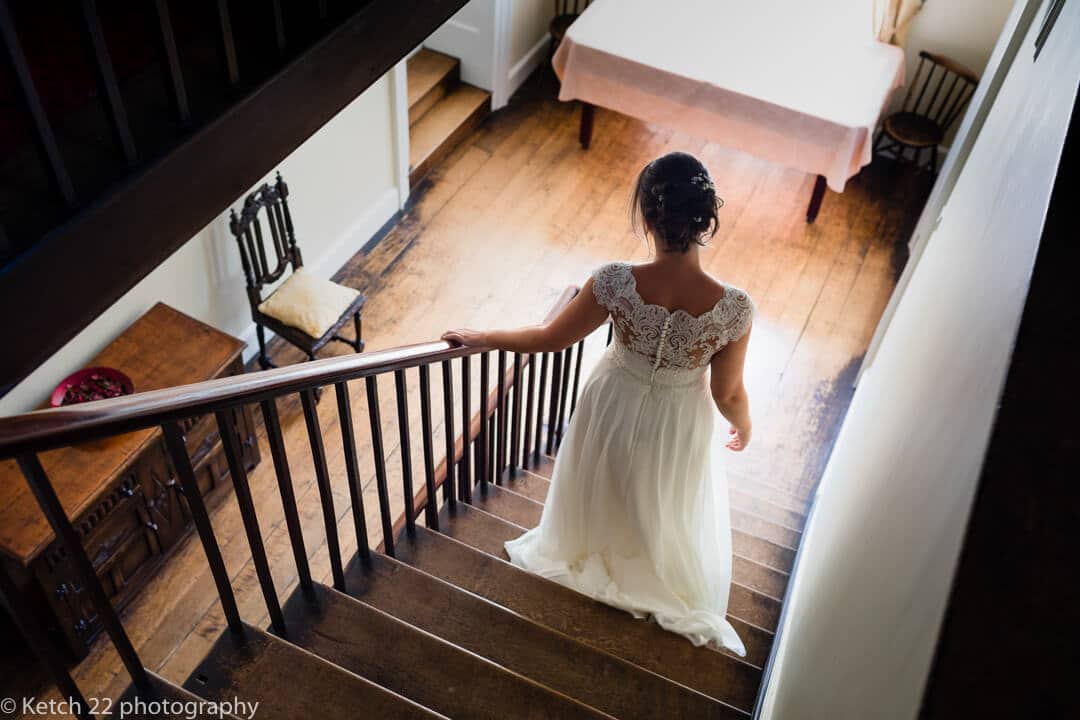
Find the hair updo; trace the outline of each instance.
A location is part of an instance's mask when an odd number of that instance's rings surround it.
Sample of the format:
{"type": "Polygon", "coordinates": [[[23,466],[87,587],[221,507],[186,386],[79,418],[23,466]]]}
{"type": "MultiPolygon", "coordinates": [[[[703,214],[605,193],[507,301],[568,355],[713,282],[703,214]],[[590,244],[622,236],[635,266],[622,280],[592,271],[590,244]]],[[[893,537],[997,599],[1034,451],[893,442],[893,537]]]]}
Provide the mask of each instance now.
{"type": "Polygon", "coordinates": [[[636,231],[643,232],[650,229],[664,251],[686,253],[692,244],[705,245],[718,230],[718,210],[724,203],[717,195],[707,170],[700,161],[687,153],[673,152],[651,162],[640,172],[632,199],[631,220],[636,231]]]}

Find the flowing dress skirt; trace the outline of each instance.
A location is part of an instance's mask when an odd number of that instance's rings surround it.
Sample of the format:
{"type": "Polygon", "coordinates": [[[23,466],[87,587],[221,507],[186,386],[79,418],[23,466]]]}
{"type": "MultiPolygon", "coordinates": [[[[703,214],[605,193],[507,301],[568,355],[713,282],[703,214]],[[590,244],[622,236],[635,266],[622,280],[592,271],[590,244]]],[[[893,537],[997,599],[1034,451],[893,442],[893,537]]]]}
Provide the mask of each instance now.
{"type": "Polygon", "coordinates": [[[726,617],[732,566],[732,548],[726,479],[718,462],[718,443],[714,435],[717,414],[703,372],[687,371],[663,384],[654,382],[648,373],[628,368],[613,344],[586,382],[556,459],[551,486],[540,524],[505,546],[512,563],[640,618],[650,617],[667,630],[683,635],[696,645],[715,644],[745,656],[745,647],[726,617]]]}

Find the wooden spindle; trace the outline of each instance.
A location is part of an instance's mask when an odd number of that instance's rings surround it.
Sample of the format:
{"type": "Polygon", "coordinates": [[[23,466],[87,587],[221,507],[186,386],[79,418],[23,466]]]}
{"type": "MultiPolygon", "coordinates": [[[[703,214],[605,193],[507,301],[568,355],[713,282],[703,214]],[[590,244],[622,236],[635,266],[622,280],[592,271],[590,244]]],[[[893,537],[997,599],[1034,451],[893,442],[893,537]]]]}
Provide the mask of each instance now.
{"type": "Polygon", "coordinates": [[[230,12],[228,5],[228,0],[218,0],[217,5],[220,34],[227,75],[230,86],[235,87],[239,84],[239,73],[237,57],[230,12]]]}
{"type": "Polygon", "coordinates": [[[261,401],[260,406],[274,467],[288,533],[298,574],[300,587],[305,594],[311,595],[314,591],[313,583],[296,502],[287,455],[275,399],[268,398],[261,401]]]}
{"type": "Polygon", "coordinates": [[[462,422],[463,448],[461,470],[459,477],[460,495],[462,501],[466,503],[472,503],[472,473],[470,467],[470,439],[472,422],[470,405],[471,383],[470,357],[466,355],[461,358],[462,406],[462,422]]]}
{"type": "Polygon", "coordinates": [[[234,491],[241,515],[257,576],[274,632],[284,637],[285,631],[285,623],[274,585],[251,494],[247,479],[247,474],[241,456],[239,439],[231,409],[217,411],[215,415],[230,474],[234,487],[234,491]]]}
{"type": "Polygon", "coordinates": [[[397,370],[394,374],[397,411],[400,443],[399,448],[401,460],[403,493],[405,501],[404,508],[407,534],[411,537],[415,535],[414,495],[413,488],[411,448],[410,443],[410,428],[408,415],[405,370],[397,370]]]}
{"type": "Polygon", "coordinates": [[[521,440],[521,417],[522,385],[524,380],[522,376],[523,368],[522,357],[520,353],[515,353],[513,363],[512,413],[511,418],[511,439],[509,455],[509,471],[511,476],[516,475],[519,462],[519,456],[521,440]]]}
{"type": "Polygon", "coordinates": [[[132,167],[136,162],[137,156],[123,100],[96,6],[96,0],[80,0],[87,36],[94,58],[98,79],[106,99],[106,107],[112,123],[112,130],[127,164],[132,167]]]}
{"type": "Polygon", "coordinates": [[[324,445],[316,405],[315,390],[305,389],[300,392],[301,401],[321,503],[328,550],[334,586],[339,591],[345,591],[344,573],[337,529],[337,517],[334,506],[333,492],[331,487],[324,445]]]}
{"type": "MultiPolygon", "coordinates": [[[[488,446],[488,456],[487,460],[488,476],[489,483],[496,482],[495,472],[497,464],[496,449],[496,444],[493,439],[488,446]]],[[[487,423],[489,427],[489,437],[494,438],[497,434],[497,417],[493,414],[487,417],[487,423]]]]}
{"type": "Polygon", "coordinates": [[[191,120],[185,83],[180,63],[170,14],[167,0],[154,0],[160,35],[160,44],[164,65],[167,70],[173,106],[180,122],[185,125],[191,120]]]}
{"type": "Polygon", "coordinates": [[[6,567],[0,567],[0,599],[7,608],[14,623],[42,666],[51,674],[62,697],[70,701],[77,717],[81,720],[93,720],[92,707],[87,702],[68,671],[65,663],[57,654],[52,642],[39,622],[37,610],[9,576],[6,567]]]}
{"type": "Polygon", "coordinates": [[[527,389],[526,406],[524,416],[525,425],[522,444],[521,467],[526,468],[530,467],[530,456],[534,409],[534,401],[536,378],[538,370],[537,357],[535,353],[529,355],[528,365],[529,371],[529,379],[527,389]]]}
{"type": "Polygon", "coordinates": [[[376,376],[366,376],[365,381],[375,469],[377,490],[379,501],[380,516],[382,528],[384,552],[391,557],[395,556],[393,527],[391,518],[385,456],[379,402],[377,380],[376,376]]]}
{"type": "Polygon", "coordinates": [[[282,9],[280,0],[271,0],[271,7],[273,18],[275,34],[276,46],[279,53],[283,53],[286,47],[285,32],[282,9]]]}
{"type": "Polygon", "coordinates": [[[572,418],[576,408],[579,392],[581,371],[585,345],[585,341],[583,338],[578,344],[574,375],[573,386],[571,397],[570,418],[572,418]]]}
{"type": "Polygon", "coordinates": [[[545,449],[546,454],[550,456],[554,454],[555,448],[555,433],[558,416],[562,362],[563,352],[552,353],[552,373],[551,388],[545,449]]]}
{"type": "Polygon", "coordinates": [[[44,109],[9,11],[7,0],[0,0],[0,40],[5,47],[26,108],[35,129],[35,139],[40,151],[46,162],[50,178],[63,201],[70,208],[75,208],[79,203],[50,123],[44,109]]]}
{"type": "Polygon", "coordinates": [[[502,483],[502,474],[505,467],[506,435],[508,428],[506,413],[506,395],[505,384],[507,365],[506,351],[499,350],[497,357],[497,372],[496,421],[495,425],[496,441],[492,444],[496,446],[492,473],[496,483],[502,483]]]}
{"type": "Polygon", "coordinates": [[[490,355],[487,351],[480,354],[480,405],[478,410],[480,415],[480,425],[477,446],[477,457],[476,472],[482,497],[487,495],[487,484],[489,479],[488,446],[490,440],[488,430],[488,397],[490,362],[490,355]]]}
{"type": "Polygon", "coordinates": [[[151,689],[150,680],[142,664],[102,586],[79,538],[36,455],[30,454],[17,457],[18,464],[47,520],[64,547],[98,615],[99,620],[111,639],[134,684],[140,691],[147,692],[151,689]]]}
{"type": "Polygon", "coordinates": [[[422,440],[426,490],[425,519],[428,527],[435,530],[439,530],[437,496],[437,490],[435,484],[431,410],[430,381],[430,368],[427,364],[419,366],[422,434],[422,440]]]}
{"type": "Polygon", "coordinates": [[[365,568],[371,568],[371,557],[363,499],[362,481],[360,476],[350,397],[347,383],[343,381],[335,384],[339,421],[341,428],[343,453],[345,461],[354,527],[357,539],[359,556],[365,568]]]}
{"type": "Polygon", "coordinates": [[[454,433],[454,407],[451,364],[448,359],[441,362],[442,370],[444,421],[444,433],[446,449],[445,472],[443,487],[444,500],[452,509],[455,504],[456,498],[454,484],[456,437],[454,433]]]}
{"type": "Polygon", "coordinates": [[[230,630],[237,635],[243,634],[244,630],[228,573],[205,506],[188,453],[183,433],[175,420],[162,425],[165,445],[177,474],[181,492],[184,497],[204,550],[217,589],[223,612],[230,630]]]}
{"type": "Polygon", "coordinates": [[[549,367],[550,353],[541,353],[541,370],[539,378],[539,386],[536,405],[536,427],[534,457],[533,459],[534,463],[538,463],[541,455],[543,438],[544,397],[549,371],[549,367]]]}
{"type": "Polygon", "coordinates": [[[571,379],[571,367],[573,351],[573,345],[565,350],[564,355],[564,362],[561,377],[559,408],[555,433],[556,437],[555,447],[558,448],[561,444],[565,426],[565,418],[567,410],[568,396],[571,379]]]}

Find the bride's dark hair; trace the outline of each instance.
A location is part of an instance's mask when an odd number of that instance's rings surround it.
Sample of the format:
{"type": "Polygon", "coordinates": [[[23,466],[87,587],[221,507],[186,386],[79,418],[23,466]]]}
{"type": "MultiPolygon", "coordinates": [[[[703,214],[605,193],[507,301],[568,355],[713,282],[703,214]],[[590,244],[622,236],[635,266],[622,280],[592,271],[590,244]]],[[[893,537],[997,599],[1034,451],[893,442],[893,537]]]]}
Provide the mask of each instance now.
{"type": "Polygon", "coordinates": [[[717,195],[708,172],[702,163],[687,153],[673,152],[651,161],[639,174],[633,195],[631,209],[631,221],[636,231],[643,233],[649,228],[661,242],[661,249],[670,252],[686,252],[692,244],[704,245],[718,230],[718,210],[724,203],[717,195]]]}

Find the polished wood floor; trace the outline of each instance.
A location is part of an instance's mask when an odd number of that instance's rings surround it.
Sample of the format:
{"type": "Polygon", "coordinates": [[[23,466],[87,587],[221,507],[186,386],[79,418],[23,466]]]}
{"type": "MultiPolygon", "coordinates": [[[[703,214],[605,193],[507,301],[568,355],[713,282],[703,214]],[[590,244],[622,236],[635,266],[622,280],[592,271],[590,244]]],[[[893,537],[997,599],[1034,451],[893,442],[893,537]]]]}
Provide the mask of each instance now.
{"type": "MultiPolygon", "coordinates": [[[[365,334],[369,350],[428,340],[452,326],[506,326],[539,321],[564,287],[581,283],[595,266],[612,259],[645,260],[649,248],[629,230],[628,212],[631,184],[639,169],[653,157],[678,149],[696,154],[706,163],[725,202],[718,238],[702,255],[711,273],[750,292],[759,307],[748,359],[747,381],[755,423],[755,440],[748,452],[730,457],[731,490],[775,513],[788,514],[796,541],[813,490],[848,404],[854,375],[903,262],[904,244],[929,189],[927,178],[888,166],[871,165],[840,194],[828,193],[815,225],[806,225],[803,215],[814,179],[704,141],[600,110],[591,150],[578,147],[576,106],[557,102],[552,81],[541,73],[502,111],[491,116],[420,185],[405,216],[371,252],[357,254],[340,272],[337,279],[366,291],[365,334]]],[[[221,632],[224,622],[201,547],[191,538],[125,613],[124,622],[145,663],[167,678],[181,683],[221,632]]],[[[296,400],[280,403],[295,488],[314,574],[326,580],[330,570],[304,422],[296,400]]],[[[295,585],[296,575],[264,433],[264,461],[251,476],[251,484],[276,583],[283,600],[295,585]]],[[[265,612],[235,501],[227,499],[212,516],[245,620],[265,624],[265,612]]],[[[318,405],[334,483],[339,535],[347,558],[355,551],[336,409],[330,394],[318,405]]],[[[74,674],[88,695],[117,695],[128,680],[108,643],[99,642],[74,674]]],[[[373,546],[379,526],[362,383],[352,388],[360,454],[367,480],[364,501],[373,546]]],[[[392,380],[380,384],[384,428],[397,507],[401,507],[392,380]]],[[[300,360],[292,349],[278,345],[273,352],[280,363],[300,360]]],[[[416,423],[420,412],[414,400],[409,413],[416,423]]]]}

